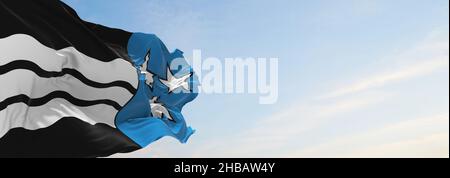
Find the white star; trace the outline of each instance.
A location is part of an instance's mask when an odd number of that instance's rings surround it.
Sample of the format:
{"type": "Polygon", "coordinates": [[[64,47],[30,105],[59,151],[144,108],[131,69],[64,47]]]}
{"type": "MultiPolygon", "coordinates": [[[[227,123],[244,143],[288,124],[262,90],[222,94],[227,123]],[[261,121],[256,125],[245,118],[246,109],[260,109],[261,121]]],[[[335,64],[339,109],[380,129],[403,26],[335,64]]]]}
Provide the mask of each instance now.
{"type": "Polygon", "coordinates": [[[157,97],[153,97],[150,101],[151,112],[153,117],[156,117],[162,119],[164,116],[171,121],[174,121],[166,107],[165,107],[160,103],[157,102],[157,97]]]}
{"type": "Polygon", "coordinates": [[[180,87],[184,88],[185,90],[189,90],[189,85],[187,81],[191,76],[192,74],[190,73],[183,76],[179,78],[176,78],[171,72],[169,68],[167,70],[167,80],[160,79],[161,82],[169,88],[169,93],[180,87]]]}

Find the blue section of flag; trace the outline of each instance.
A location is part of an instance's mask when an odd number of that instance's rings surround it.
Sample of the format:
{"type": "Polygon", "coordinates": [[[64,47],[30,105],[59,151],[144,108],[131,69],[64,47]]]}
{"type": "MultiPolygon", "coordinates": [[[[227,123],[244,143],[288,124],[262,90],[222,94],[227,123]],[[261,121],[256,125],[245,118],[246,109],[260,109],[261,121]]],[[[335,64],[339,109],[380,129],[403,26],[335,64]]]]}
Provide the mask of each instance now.
{"type": "Polygon", "coordinates": [[[193,93],[191,89],[198,86],[197,78],[193,74],[192,69],[184,59],[182,51],[176,50],[171,54],[166,47],[155,35],[136,33],[130,37],[128,47],[128,52],[137,70],[137,74],[139,78],[139,84],[137,92],[133,97],[118,113],[115,120],[117,128],[138,144],[143,147],[165,136],[171,136],[179,140],[180,142],[185,143],[194,132],[193,129],[187,126],[181,111],[184,105],[197,97],[197,93],[193,93]],[[189,87],[189,91],[182,87],[179,87],[172,91],[161,80],[169,80],[168,75],[173,75],[176,79],[185,76],[191,76],[185,80],[189,87]],[[146,72],[153,73],[153,84],[146,84],[146,75],[140,71],[139,66],[144,65],[146,54],[150,54],[150,58],[147,62],[147,67],[146,72]],[[176,59],[179,67],[174,70],[169,69],[171,62],[176,59]]]}

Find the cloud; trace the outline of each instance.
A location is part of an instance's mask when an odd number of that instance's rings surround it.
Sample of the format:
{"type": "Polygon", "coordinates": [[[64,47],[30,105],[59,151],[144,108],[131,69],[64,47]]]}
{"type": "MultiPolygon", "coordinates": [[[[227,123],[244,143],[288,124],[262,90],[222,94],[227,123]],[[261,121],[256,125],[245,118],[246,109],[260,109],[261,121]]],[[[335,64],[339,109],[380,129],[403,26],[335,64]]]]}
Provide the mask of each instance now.
{"type": "Polygon", "coordinates": [[[448,68],[449,63],[448,56],[442,56],[428,61],[424,61],[404,68],[399,70],[388,73],[385,73],[373,76],[363,80],[338,89],[329,93],[328,93],[320,97],[323,99],[337,97],[345,95],[363,91],[383,86],[387,84],[412,78],[428,74],[443,68],[448,68]]]}
{"type": "MultiPolygon", "coordinates": [[[[372,76],[367,76],[360,80],[340,87],[319,97],[319,99],[324,99],[338,97],[381,87],[388,84],[430,74],[441,69],[448,69],[449,63],[449,41],[448,40],[441,40],[437,41],[433,40],[427,41],[402,54],[392,57],[388,57],[395,62],[388,65],[398,65],[394,68],[396,69],[385,72],[381,72],[372,76]]],[[[387,68],[392,68],[391,66],[387,68]]]]}
{"type": "Polygon", "coordinates": [[[348,157],[384,157],[397,158],[401,157],[406,158],[414,157],[431,158],[449,158],[449,142],[448,144],[449,136],[448,132],[449,131],[445,132],[427,135],[414,139],[379,145],[353,152],[352,154],[348,155],[348,157]]]}
{"type": "Polygon", "coordinates": [[[413,119],[389,124],[377,129],[373,129],[362,133],[358,133],[347,136],[341,136],[329,142],[292,152],[287,156],[296,157],[449,157],[449,114],[445,113],[428,117],[413,119]]]}

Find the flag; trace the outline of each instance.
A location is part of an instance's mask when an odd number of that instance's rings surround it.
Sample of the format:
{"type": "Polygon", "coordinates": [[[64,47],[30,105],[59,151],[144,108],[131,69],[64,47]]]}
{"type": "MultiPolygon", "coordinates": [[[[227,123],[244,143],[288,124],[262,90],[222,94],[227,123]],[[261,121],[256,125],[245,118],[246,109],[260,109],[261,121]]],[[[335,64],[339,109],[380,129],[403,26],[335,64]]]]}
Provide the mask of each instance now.
{"type": "Polygon", "coordinates": [[[72,8],[58,0],[0,0],[0,95],[0,157],[103,157],[118,153],[126,153],[140,149],[165,136],[172,136],[184,144],[194,132],[186,123],[181,112],[184,105],[196,98],[195,90],[198,85],[196,77],[180,50],[170,52],[159,38],[153,34],[133,33],[119,29],[115,29],[82,20],[72,8]]]}

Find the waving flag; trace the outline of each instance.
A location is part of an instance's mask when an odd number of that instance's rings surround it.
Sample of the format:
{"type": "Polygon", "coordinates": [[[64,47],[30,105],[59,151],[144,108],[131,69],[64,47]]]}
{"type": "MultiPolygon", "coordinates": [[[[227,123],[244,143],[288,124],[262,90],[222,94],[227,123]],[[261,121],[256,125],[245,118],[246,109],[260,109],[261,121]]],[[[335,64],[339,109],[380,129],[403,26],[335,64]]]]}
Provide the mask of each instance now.
{"type": "Polygon", "coordinates": [[[93,157],[106,156],[117,153],[131,152],[144,147],[164,136],[172,136],[184,143],[194,131],[187,126],[181,113],[183,106],[194,99],[197,95],[194,91],[197,86],[197,80],[191,68],[184,59],[182,51],[176,50],[170,53],[160,39],[151,34],[133,33],[106,27],[81,20],[73,9],[58,0],[0,0],[0,20],[2,24],[0,30],[0,157],[93,157]]]}

